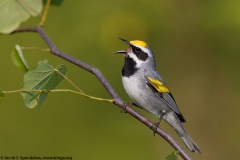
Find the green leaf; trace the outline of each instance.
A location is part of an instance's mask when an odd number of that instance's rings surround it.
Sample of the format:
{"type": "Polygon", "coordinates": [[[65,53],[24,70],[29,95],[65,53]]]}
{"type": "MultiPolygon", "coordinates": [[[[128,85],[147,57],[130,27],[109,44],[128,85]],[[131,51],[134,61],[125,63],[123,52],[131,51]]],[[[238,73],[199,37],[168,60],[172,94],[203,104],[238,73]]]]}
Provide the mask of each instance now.
{"type": "Polygon", "coordinates": [[[20,46],[18,45],[16,45],[15,48],[11,53],[13,62],[17,67],[25,72],[29,71],[28,70],[28,65],[26,61],[22,52],[22,50],[20,46]]]}
{"type": "MultiPolygon", "coordinates": [[[[60,6],[62,5],[63,0],[51,0],[51,5],[55,5],[60,6]]],[[[43,0],[44,6],[47,2],[47,0],[43,0]]]]}
{"type": "Polygon", "coordinates": [[[179,152],[177,151],[175,151],[173,152],[167,156],[164,160],[178,160],[178,158],[179,152]]]}
{"type": "Polygon", "coordinates": [[[51,90],[55,88],[64,78],[61,74],[65,75],[67,71],[66,67],[64,65],[60,65],[55,68],[52,66],[48,60],[44,60],[38,62],[37,66],[27,72],[24,76],[24,83],[21,94],[23,97],[24,102],[27,107],[32,108],[33,108],[38,105],[40,107],[46,98],[49,90],[51,90]]]}
{"type": "Polygon", "coordinates": [[[31,16],[35,16],[40,15],[41,12],[43,7],[42,0],[1,0],[0,7],[0,33],[6,34],[10,33],[19,26],[21,22],[26,21],[31,16]]]}
{"type": "Polygon", "coordinates": [[[3,91],[0,89],[0,102],[1,102],[5,95],[3,91]]]}

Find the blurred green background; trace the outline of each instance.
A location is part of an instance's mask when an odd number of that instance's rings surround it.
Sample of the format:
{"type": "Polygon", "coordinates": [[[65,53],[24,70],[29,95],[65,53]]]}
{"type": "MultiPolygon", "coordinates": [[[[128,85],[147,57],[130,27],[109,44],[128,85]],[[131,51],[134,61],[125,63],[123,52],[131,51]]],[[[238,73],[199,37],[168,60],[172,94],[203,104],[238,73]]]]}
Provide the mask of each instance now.
{"type": "MultiPolygon", "coordinates": [[[[189,0],[184,1],[170,0],[138,0],[127,1],[92,0],[88,1],[65,1],[61,7],[51,6],[45,26],[46,31],[59,49],[89,64],[99,68],[122,98],[126,101],[130,100],[123,89],[121,82],[121,69],[123,65],[123,56],[111,54],[115,51],[128,48],[116,37],[120,37],[130,40],[138,39],[146,41],[155,52],[158,68],[171,90],[183,114],[187,120],[185,126],[191,136],[199,145],[202,151],[202,155],[195,154],[188,152],[194,159],[216,160],[237,159],[240,148],[240,108],[239,86],[240,76],[240,1],[234,0],[193,1],[189,0]]],[[[74,159],[117,159],[161,160],[173,151],[172,147],[159,136],[153,137],[150,130],[127,114],[121,114],[119,108],[111,104],[92,100],[69,93],[51,93],[40,109],[30,109],[24,106],[21,94],[7,94],[0,105],[0,154],[8,156],[70,156],[74,159]]],[[[47,47],[36,33],[20,33],[12,35],[0,35],[0,87],[4,90],[14,90],[22,87],[23,73],[12,64],[10,53],[16,43],[26,47],[31,46],[47,47]]],[[[25,51],[25,55],[31,67],[35,66],[38,61],[44,59],[49,59],[53,65],[64,64],[68,67],[68,77],[73,81],[85,92],[91,95],[106,98],[110,97],[94,76],[59,58],[49,54],[37,51],[25,51]]],[[[179,143],[187,150],[172,128],[164,122],[160,126],[176,138],[179,143]]],[[[34,26],[38,23],[40,18],[32,18],[21,26],[34,26]]],[[[136,109],[153,121],[157,120],[154,116],[141,110],[136,109]]],[[[60,84],[57,88],[73,88],[65,81],[60,84]]]]}

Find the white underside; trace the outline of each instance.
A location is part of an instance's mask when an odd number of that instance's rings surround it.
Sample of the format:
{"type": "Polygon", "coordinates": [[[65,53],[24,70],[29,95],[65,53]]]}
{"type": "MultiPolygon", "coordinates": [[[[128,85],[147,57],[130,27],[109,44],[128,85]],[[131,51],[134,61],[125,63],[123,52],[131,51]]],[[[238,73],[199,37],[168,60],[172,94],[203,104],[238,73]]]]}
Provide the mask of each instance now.
{"type": "Polygon", "coordinates": [[[153,114],[158,115],[159,115],[162,110],[168,111],[169,109],[170,108],[166,106],[147,86],[144,77],[144,75],[140,75],[143,77],[137,77],[133,75],[134,76],[128,77],[124,77],[123,76],[122,81],[124,88],[129,96],[133,101],[135,103],[140,107],[148,111],[153,114]]]}

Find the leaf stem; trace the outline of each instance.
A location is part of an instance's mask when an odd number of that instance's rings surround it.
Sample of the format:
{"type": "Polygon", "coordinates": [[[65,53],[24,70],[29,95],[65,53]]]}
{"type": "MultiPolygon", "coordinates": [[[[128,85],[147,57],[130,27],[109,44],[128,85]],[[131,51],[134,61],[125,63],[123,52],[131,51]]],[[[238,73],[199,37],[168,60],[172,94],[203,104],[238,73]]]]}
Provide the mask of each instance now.
{"type": "Polygon", "coordinates": [[[114,101],[114,99],[107,99],[91,96],[86,94],[76,91],[68,89],[57,89],[53,90],[49,90],[49,92],[69,92],[73,93],[78,94],[87,98],[94,99],[95,100],[108,102],[113,103],[114,101]]]}
{"type": "Polygon", "coordinates": [[[44,26],[45,21],[48,13],[51,2],[51,0],[47,0],[47,2],[44,9],[43,15],[39,24],[40,26],[44,26]]]}
{"type": "Polygon", "coordinates": [[[78,94],[87,98],[89,98],[95,100],[108,102],[113,103],[114,101],[114,99],[106,99],[92,96],[85,94],[82,92],[80,92],[68,89],[63,89],[47,90],[26,90],[18,89],[20,90],[6,91],[2,91],[4,94],[8,93],[12,93],[25,92],[70,92],[76,94],[78,94]]]}
{"type": "Polygon", "coordinates": [[[58,70],[56,69],[54,70],[57,72],[62,76],[72,85],[81,93],[84,94],[84,92],[75,84],[68,78],[58,70]]]}
{"type": "Polygon", "coordinates": [[[21,47],[22,50],[39,50],[43,52],[50,52],[50,49],[46,48],[34,47],[21,47]]]}

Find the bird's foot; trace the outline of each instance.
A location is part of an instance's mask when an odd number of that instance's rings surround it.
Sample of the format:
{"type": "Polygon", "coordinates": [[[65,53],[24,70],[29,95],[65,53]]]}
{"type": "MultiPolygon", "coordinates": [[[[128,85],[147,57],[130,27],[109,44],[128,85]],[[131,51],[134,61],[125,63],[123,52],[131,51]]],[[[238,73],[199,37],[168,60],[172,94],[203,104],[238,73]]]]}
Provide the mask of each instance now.
{"type": "Polygon", "coordinates": [[[155,136],[155,134],[159,125],[160,125],[160,123],[163,117],[166,112],[167,111],[163,110],[160,112],[159,119],[156,123],[153,124],[151,128],[153,131],[153,136],[155,136]]]}
{"type": "Polygon", "coordinates": [[[160,125],[161,120],[160,118],[157,122],[152,125],[150,129],[153,130],[153,136],[155,136],[155,134],[159,125],[160,125]]]}

